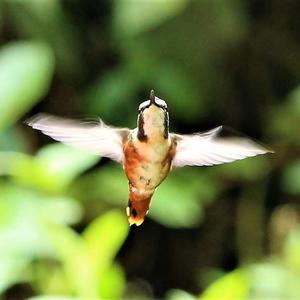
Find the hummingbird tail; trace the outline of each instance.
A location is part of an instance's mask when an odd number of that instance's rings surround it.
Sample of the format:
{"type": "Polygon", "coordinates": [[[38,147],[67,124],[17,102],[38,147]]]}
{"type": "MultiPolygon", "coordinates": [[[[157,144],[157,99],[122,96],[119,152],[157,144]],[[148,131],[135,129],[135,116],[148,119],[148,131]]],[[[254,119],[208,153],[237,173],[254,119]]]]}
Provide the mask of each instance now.
{"type": "Polygon", "coordinates": [[[128,201],[128,207],[127,205],[126,211],[128,218],[129,224],[131,225],[135,224],[136,226],[140,226],[144,221],[144,219],[148,212],[152,194],[150,197],[143,198],[139,198],[133,197],[128,201]]]}

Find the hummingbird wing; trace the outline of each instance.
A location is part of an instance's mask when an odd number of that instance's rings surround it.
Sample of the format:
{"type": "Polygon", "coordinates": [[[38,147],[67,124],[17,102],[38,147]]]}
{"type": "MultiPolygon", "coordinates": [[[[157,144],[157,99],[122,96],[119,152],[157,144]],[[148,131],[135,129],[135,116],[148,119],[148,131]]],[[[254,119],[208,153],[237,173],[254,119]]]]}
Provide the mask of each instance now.
{"type": "Polygon", "coordinates": [[[101,156],[108,157],[122,164],[124,158],[123,149],[123,141],[128,135],[130,131],[128,128],[115,128],[107,125],[101,120],[96,123],[75,121],[75,120],[61,118],[45,114],[39,114],[24,122],[33,128],[38,130],[51,137],[55,140],[87,151],[101,156]]]}
{"type": "Polygon", "coordinates": [[[180,167],[187,165],[194,166],[207,166],[221,164],[243,159],[247,157],[250,157],[270,152],[274,152],[272,150],[267,148],[248,138],[235,135],[228,135],[228,132],[233,132],[222,125],[211,130],[200,133],[198,133],[187,135],[172,134],[172,138],[177,145],[175,155],[173,159],[173,166],[180,167]]]}

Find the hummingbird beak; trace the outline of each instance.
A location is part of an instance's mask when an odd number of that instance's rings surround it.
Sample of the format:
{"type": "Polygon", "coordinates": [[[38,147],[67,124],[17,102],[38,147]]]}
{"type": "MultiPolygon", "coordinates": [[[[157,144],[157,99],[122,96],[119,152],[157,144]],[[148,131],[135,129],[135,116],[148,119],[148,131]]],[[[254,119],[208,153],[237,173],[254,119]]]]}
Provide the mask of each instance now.
{"type": "Polygon", "coordinates": [[[154,104],[155,105],[156,105],[155,98],[155,94],[154,90],[151,90],[150,93],[150,105],[154,104]]]}

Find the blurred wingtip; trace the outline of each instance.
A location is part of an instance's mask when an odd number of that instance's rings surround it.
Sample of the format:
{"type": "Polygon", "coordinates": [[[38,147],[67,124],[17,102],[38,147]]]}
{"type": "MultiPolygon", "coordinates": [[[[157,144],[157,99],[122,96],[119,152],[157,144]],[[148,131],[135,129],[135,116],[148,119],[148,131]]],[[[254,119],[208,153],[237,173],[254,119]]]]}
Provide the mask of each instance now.
{"type": "Polygon", "coordinates": [[[42,119],[47,119],[45,118],[50,117],[46,114],[44,113],[40,113],[38,114],[37,114],[23,121],[23,123],[31,127],[32,127],[38,122],[42,119]]]}
{"type": "Polygon", "coordinates": [[[276,153],[275,150],[274,150],[270,148],[266,150],[268,151],[265,153],[271,153],[272,154],[276,153]]]}
{"type": "Polygon", "coordinates": [[[260,147],[262,151],[261,155],[262,154],[268,154],[266,153],[274,154],[275,152],[273,149],[268,146],[265,145],[261,143],[258,143],[256,142],[260,147]]]}

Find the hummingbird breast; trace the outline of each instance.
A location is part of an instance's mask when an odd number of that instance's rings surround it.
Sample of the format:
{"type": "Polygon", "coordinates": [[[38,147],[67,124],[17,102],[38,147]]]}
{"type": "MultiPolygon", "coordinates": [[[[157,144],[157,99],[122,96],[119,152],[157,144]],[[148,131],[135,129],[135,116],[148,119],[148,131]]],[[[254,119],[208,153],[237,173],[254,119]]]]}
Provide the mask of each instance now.
{"type": "Polygon", "coordinates": [[[129,182],[129,198],[127,212],[129,223],[139,225],[144,221],[144,218],[148,211],[153,193],[155,192],[155,188],[163,181],[170,172],[172,160],[175,152],[175,146],[172,144],[171,139],[149,139],[145,142],[141,142],[132,134],[124,144],[124,169],[129,182]]]}
{"type": "Polygon", "coordinates": [[[174,155],[172,144],[170,139],[165,139],[158,141],[153,141],[141,142],[137,139],[133,138],[127,141],[124,146],[124,154],[125,158],[124,165],[124,170],[129,181],[132,186],[139,190],[152,191],[164,180],[170,171],[172,159],[174,155]]]}

